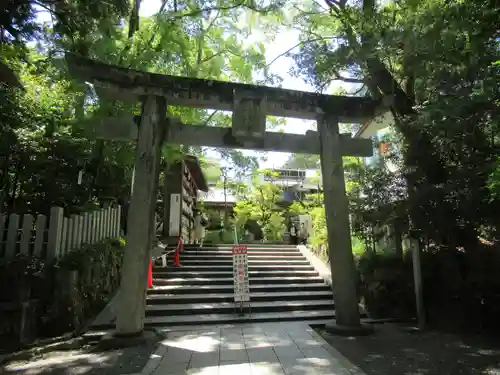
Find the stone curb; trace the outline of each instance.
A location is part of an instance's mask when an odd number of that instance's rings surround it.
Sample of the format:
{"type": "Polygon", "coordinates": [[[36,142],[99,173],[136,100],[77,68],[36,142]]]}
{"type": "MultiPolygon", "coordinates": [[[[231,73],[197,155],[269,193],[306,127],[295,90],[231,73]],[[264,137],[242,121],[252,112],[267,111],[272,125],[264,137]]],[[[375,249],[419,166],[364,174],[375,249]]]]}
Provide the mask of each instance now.
{"type": "Polygon", "coordinates": [[[332,287],[332,280],[331,271],[329,267],[305,245],[298,245],[297,247],[302,254],[311,264],[314,268],[325,281],[328,286],[332,287]]]}
{"type": "MultiPolygon", "coordinates": [[[[332,288],[332,279],[330,267],[326,264],[305,245],[297,245],[297,247],[304,257],[308,260],[315,270],[330,288],[332,288]]],[[[400,320],[393,318],[376,319],[370,318],[365,318],[361,320],[366,323],[372,324],[376,324],[391,323],[400,322],[400,320]]],[[[359,304],[361,314],[366,314],[366,311],[363,305],[359,304]]]]}
{"type": "MultiPolygon", "coordinates": [[[[128,374],[131,375],[150,375],[156,370],[163,358],[163,357],[167,352],[168,347],[160,342],[154,353],[150,354],[150,358],[140,373],[136,374],[128,374]]],[[[156,336],[162,337],[162,341],[167,338],[167,334],[159,330],[155,329],[154,332],[158,335],[156,336]]]]}
{"type": "Polygon", "coordinates": [[[325,340],[320,334],[315,331],[312,327],[308,326],[307,331],[314,339],[320,343],[322,347],[330,353],[333,357],[338,359],[342,366],[348,370],[352,375],[365,375],[367,374],[358,367],[352,363],[336,349],[325,340]]]}

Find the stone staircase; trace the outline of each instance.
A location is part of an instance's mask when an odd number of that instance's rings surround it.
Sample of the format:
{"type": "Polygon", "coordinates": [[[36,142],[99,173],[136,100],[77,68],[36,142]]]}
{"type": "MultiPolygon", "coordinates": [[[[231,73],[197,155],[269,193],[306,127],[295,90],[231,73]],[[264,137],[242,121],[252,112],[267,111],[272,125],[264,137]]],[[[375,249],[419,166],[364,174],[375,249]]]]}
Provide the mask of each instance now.
{"type": "Polygon", "coordinates": [[[233,298],[233,279],[231,246],[226,245],[217,247],[206,247],[202,249],[186,247],[181,254],[181,267],[169,266],[165,268],[153,267],[154,288],[148,289],[145,325],[151,327],[168,327],[194,325],[219,325],[250,322],[296,321],[318,322],[331,320],[334,316],[334,304],[331,290],[298,249],[294,246],[272,245],[248,245],[250,291],[251,295],[251,314],[240,316],[235,313],[233,298]]]}

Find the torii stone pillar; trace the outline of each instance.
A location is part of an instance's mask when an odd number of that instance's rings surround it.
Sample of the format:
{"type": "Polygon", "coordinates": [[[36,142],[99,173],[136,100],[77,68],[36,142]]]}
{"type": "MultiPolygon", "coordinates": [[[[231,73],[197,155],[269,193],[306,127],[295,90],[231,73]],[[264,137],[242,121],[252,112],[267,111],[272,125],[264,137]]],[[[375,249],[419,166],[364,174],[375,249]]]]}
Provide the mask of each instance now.
{"type": "Polygon", "coordinates": [[[320,155],[323,183],[329,254],[336,319],[334,323],[327,324],[325,328],[333,333],[359,334],[368,333],[370,329],[361,325],[358,303],[356,283],[357,278],[352,251],[350,232],[348,201],[346,193],[338,120],[336,116],[325,113],[318,115],[317,120],[320,142],[320,155]]]}
{"type": "Polygon", "coordinates": [[[139,132],[133,119],[105,119],[100,123],[110,130],[121,130],[112,139],[138,139],[134,185],[134,190],[129,209],[129,225],[130,229],[124,262],[118,310],[117,327],[118,334],[135,335],[143,330],[144,308],[146,289],[146,266],[149,259],[149,248],[156,184],[159,150],[163,135],[160,116],[165,115],[165,101],[154,96],[168,97],[169,105],[175,105],[218,110],[233,110],[233,128],[165,124],[169,142],[177,144],[314,154],[320,151],[325,193],[325,201],[334,295],[336,307],[337,326],[357,330],[361,328],[356,291],[356,278],[351,247],[348,212],[342,164],[342,155],[371,156],[373,151],[371,142],[367,140],[353,139],[348,135],[339,135],[338,121],[349,123],[362,123],[376,115],[384,105],[381,101],[360,97],[342,97],[259,86],[209,80],[195,79],[142,72],[105,64],[72,54],[67,54],[68,67],[79,79],[92,82],[104,93],[111,93],[116,99],[137,101],[138,96],[146,97],[139,132]],[[319,132],[308,132],[304,135],[265,132],[265,115],[318,120],[319,132]]]}
{"type": "Polygon", "coordinates": [[[156,96],[149,96],[144,99],[138,134],[134,179],[133,183],[134,189],[131,197],[128,215],[128,229],[117,308],[116,331],[116,336],[133,336],[142,334],[144,326],[144,311],[147,285],[147,270],[149,262],[152,227],[154,223],[153,207],[156,203],[156,193],[161,144],[166,133],[163,128],[166,111],[165,98],[156,96]]]}

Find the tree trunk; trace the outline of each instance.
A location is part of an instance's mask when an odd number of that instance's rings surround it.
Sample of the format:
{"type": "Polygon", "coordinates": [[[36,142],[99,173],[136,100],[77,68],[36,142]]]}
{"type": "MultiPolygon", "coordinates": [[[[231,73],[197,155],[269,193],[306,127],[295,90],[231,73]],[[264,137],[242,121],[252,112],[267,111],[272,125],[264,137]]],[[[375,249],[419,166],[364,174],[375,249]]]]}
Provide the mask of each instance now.
{"type": "Polygon", "coordinates": [[[129,28],[128,39],[132,39],[135,33],[139,28],[139,13],[141,0],[135,0],[129,20],[129,28]]]}
{"type": "Polygon", "coordinates": [[[380,95],[380,93],[384,96],[392,95],[394,100],[393,107],[394,112],[397,117],[402,117],[416,113],[413,108],[414,104],[408,96],[403,90],[383,63],[377,58],[367,58],[365,62],[366,69],[370,80],[373,84],[380,92],[376,92],[375,95],[380,95]]]}

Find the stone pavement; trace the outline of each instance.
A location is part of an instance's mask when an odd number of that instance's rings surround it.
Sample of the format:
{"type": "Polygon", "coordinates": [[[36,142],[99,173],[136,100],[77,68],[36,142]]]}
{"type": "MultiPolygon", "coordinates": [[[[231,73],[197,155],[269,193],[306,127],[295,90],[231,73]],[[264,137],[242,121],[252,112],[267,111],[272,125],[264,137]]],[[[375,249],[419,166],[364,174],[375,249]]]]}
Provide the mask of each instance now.
{"type": "Polygon", "coordinates": [[[314,330],[304,323],[291,323],[255,324],[232,328],[197,329],[182,331],[173,331],[168,333],[168,338],[162,341],[157,349],[139,375],[289,375],[366,375],[361,370],[353,365],[344,357],[321,338],[314,330]]]}

